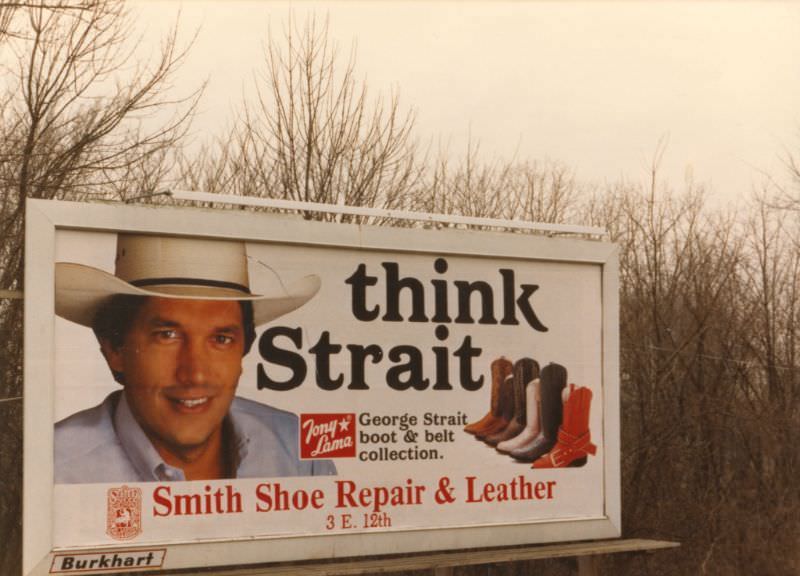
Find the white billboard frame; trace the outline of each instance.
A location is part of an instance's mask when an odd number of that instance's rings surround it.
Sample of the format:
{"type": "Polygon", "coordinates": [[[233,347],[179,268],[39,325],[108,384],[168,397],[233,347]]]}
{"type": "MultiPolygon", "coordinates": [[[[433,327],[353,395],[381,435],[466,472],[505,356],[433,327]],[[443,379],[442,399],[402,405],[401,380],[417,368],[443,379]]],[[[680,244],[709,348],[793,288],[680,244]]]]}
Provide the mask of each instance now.
{"type": "Polygon", "coordinates": [[[163,569],[235,565],[310,559],[447,550],[619,537],[621,533],[619,376],[619,270],[617,246],[603,241],[452,229],[430,230],[324,223],[272,214],[185,208],[148,207],[111,204],[29,200],[26,205],[25,348],[23,540],[23,574],[51,574],[55,555],[61,552],[80,553],[162,549],[169,551],[163,569]],[[604,514],[600,517],[563,519],[515,524],[432,528],[353,534],[318,534],[277,538],[208,541],[154,546],[119,545],[58,549],[53,548],[53,475],[54,353],[54,267],[57,230],[154,233],[275,242],[303,246],[324,246],[423,254],[441,254],[591,264],[601,268],[602,304],[602,394],[604,451],[603,490],[604,514]]]}

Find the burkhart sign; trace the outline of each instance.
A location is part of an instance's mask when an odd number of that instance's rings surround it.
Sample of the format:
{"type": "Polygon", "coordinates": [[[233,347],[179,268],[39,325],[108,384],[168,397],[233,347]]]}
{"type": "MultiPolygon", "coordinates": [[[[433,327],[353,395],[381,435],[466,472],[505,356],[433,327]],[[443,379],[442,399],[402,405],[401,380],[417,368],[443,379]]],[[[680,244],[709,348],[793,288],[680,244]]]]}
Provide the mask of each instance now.
{"type": "Polygon", "coordinates": [[[617,248],[605,242],[485,231],[407,229],[310,222],[297,217],[226,211],[30,201],[27,210],[24,572],[30,574],[154,570],[572,540],[620,536],[617,248]]]}

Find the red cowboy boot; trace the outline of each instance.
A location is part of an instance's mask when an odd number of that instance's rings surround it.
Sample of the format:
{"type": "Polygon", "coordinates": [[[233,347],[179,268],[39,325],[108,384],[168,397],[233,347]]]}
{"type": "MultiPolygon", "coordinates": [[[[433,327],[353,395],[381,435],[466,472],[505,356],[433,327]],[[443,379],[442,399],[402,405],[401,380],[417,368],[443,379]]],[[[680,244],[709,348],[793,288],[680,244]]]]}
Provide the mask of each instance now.
{"type": "Polygon", "coordinates": [[[591,443],[589,425],[589,417],[592,391],[585,387],[575,388],[574,384],[570,385],[571,392],[564,406],[563,422],[558,432],[558,439],[556,444],[550,452],[536,460],[532,467],[537,469],[573,467],[582,466],[586,463],[588,454],[594,455],[597,447],[591,443]]]}
{"type": "Polygon", "coordinates": [[[500,389],[502,384],[508,376],[512,373],[513,367],[512,362],[504,357],[494,360],[491,364],[491,375],[492,381],[490,405],[490,411],[482,418],[477,421],[467,425],[464,429],[468,433],[473,434],[486,428],[500,418],[500,389]]]}

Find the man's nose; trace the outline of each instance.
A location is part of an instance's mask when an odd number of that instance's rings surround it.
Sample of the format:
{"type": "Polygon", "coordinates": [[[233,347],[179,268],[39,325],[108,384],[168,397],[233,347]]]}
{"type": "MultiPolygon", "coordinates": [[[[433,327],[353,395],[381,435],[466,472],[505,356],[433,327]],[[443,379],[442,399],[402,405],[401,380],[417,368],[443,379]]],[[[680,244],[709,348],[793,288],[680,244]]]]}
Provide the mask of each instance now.
{"type": "Polygon", "coordinates": [[[210,368],[208,354],[202,341],[187,339],[182,344],[179,354],[177,370],[177,378],[179,383],[183,385],[205,385],[208,380],[208,376],[210,368]]]}

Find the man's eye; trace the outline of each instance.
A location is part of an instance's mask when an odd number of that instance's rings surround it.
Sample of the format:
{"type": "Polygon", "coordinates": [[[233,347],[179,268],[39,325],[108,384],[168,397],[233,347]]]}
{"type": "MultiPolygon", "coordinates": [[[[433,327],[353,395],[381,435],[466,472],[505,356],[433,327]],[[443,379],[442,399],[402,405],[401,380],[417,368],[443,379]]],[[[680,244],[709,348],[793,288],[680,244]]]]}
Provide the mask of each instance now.
{"type": "Polygon", "coordinates": [[[232,336],[224,334],[218,334],[214,336],[214,343],[220,345],[226,345],[230,344],[235,340],[232,336]]]}
{"type": "Polygon", "coordinates": [[[161,341],[171,341],[177,339],[179,336],[178,331],[173,329],[163,329],[156,332],[155,333],[156,338],[161,341]]]}

